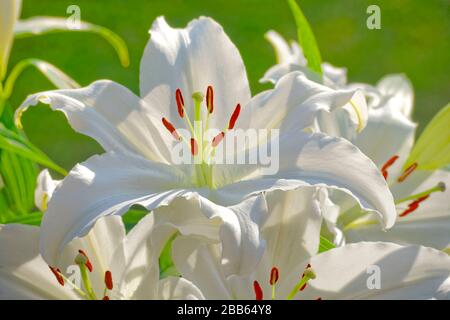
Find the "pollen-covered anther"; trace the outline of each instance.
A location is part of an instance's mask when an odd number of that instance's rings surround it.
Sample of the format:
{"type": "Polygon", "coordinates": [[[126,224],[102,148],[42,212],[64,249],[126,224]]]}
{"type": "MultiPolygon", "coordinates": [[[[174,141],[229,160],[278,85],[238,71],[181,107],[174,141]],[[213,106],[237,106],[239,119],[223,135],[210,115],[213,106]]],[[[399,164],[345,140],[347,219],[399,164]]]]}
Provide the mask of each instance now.
{"type": "Polygon", "coordinates": [[[397,181],[399,182],[403,182],[411,173],[415,171],[418,165],[417,163],[414,163],[407,168],[404,171],[398,179],[397,181]]]}
{"type": "Polygon", "coordinates": [[[275,285],[277,282],[279,278],[279,272],[278,268],[274,267],[271,269],[270,276],[270,281],[269,281],[271,286],[275,285]]]}
{"type": "Polygon", "coordinates": [[[170,133],[174,138],[174,139],[179,141],[181,138],[177,132],[175,128],[167,119],[163,117],[162,120],[162,122],[165,127],[170,133]]]}
{"type": "Polygon", "coordinates": [[[182,93],[180,89],[176,89],[176,95],[175,93],[176,99],[176,101],[178,113],[181,118],[185,117],[184,116],[184,101],[182,93]]]}
{"type": "Polygon", "coordinates": [[[110,272],[109,270],[105,272],[105,280],[104,278],[105,285],[108,290],[112,290],[113,288],[113,283],[111,270],[110,272]]]}
{"type": "Polygon", "coordinates": [[[64,286],[64,279],[59,268],[57,268],[49,266],[49,268],[56,278],[58,282],[61,286],[64,286]]]}
{"type": "Polygon", "coordinates": [[[414,211],[419,207],[420,203],[424,201],[429,198],[430,195],[426,195],[426,196],[421,197],[414,201],[409,204],[408,203],[408,208],[402,213],[398,216],[403,217],[409,214],[414,211]]]}
{"type": "Polygon", "coordinates": [[[229,130],[233,129],[240,114],[241,108],[240,104],[237,104],[237,105],[231,116],[228,127],[229,130]]]}
{"type": "Polygon", "coordinates": [[[214,110],[214,94],[212,85],[207,87],[206,100],[206,105],[209,113],[211,114],[214,110]]]}
{"type": "Polygon", "coordinates": [[[263,292],[261,287],[259,283],[255,280],[253,283],[253,287],[255,295],[255,299],[258,300],[263,300],[263,292]]]}
{"type": "Polygon", "coordinates": [[[78,264],[84,264],[91,273],[93,271],[93,267],[86,253],[82,250],[78,250],[79,254],[76,256],[75,261],[78,264]]]}
{"type": "Polygon", "coordinates": [[[196,156],[198,153],[198,146],[197,141],[193,138],[192,137],[190,141],[191,147],[191,152],[193,156],[196,156]]]}
{"type": "Polygon", "coordinates": [[[388,171],[389,167],[390,167],[396,162],[399,157],[400,156],[394,155],[382,166],[381,171],[385,179],[389,178],[388,177],[388,171]]]}
{"type": "Polygon", "coordinates": [[[217,147],[223,139],[225,135],[225,134],[226,133],[222,132],[220,133],[213,138],[211,143],[212,145],[212,147],[217,147]]]}

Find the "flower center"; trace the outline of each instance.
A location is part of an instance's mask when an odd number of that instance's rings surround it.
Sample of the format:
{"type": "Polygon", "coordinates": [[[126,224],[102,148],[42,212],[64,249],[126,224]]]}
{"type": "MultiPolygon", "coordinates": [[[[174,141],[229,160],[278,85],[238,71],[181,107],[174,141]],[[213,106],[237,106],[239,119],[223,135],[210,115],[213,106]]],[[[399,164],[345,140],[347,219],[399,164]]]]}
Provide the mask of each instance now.
{"type": "Polygon", "coordinates": [[[190,133],[190,137],[186,137],[177,130],[174,125],[165,118],[162,118],[162,124],[173,137],[175,140],[184,142],[190,151],[193,162],[195,165],[194,180],[194,184],[199,187],[204,186],[209,186],[212,190],[216,188],[213,178],[212,166],[215,156],[217,147],[225,137],[227,132],[234,128],[239,117],[241,109],[240,104],[237,104],[228,122],[227,126],[222,129],[218,134],[209,141],[205,139],[206,133],[209,129],[209,122],[214,110],[214,91],[212,86],[208,86],[206,90],[206,98],[201,92],[193,92],[192,97],[194,104],[194,124],[187,114],[183,95],[180,89],[175,90],[175,98],[179,117],[183,119],[190,133]],[[207,113],[202,115],[207,119],[202,119],[201,104],[205,101],[207,113]]]}
{"type": "MultiPolygon", "coordinates": [[[[286,298],[286,300],[292,300],[298,292],[302,291],[306,288],[309,281],[317,277],[312,269],[310,264],[308,264],[299,281],[295,284],[293,288],[289,294],[286,298]]],[[[273,266],[270,272],[269,283],[271,287],[271,299],[274,300],[276,299],[276,285],[280,277],[279,273],[279,269],[273,266]]],[[[264,294],[259,282],[256,279],[253,283],[253,287],[256,300],[263,300],[264,294]]]]}
{"type": "MultiPolygon", "coordinates": [[[[93,266],[85,251],[80,249],[74,260],[79,269],[81,277],[81,281],[83,285],[84,289],[83,289],[72,281],[63,275],[59,268],[49,266],[50,270],[54,275],[59,285],[63,286],[67,283],[75,290],[76,290],[79,295],[88,300],[98,300],[92,286],[91,282],[90,275],[93,271],[93,266]]],[[[105,287],[103,292],[103,296],[102,300],[110,300],[109,294],[113,289],[113,283],[112,274],[109,270],[104,273],[104,279],[105,287]]]]}

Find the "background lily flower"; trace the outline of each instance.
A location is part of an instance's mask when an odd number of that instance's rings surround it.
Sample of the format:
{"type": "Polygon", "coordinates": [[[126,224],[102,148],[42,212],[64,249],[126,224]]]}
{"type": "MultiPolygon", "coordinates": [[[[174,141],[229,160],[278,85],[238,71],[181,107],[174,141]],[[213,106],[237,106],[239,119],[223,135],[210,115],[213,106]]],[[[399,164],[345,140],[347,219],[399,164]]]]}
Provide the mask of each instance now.
{"type": "MultiPolygon", "coordinates": [[[[237,49],[217,23],[207,17],[194,20],[184,29],[172,29],[163,18],[157,18],[150,32],[151,37],[144,54],[141,65],[141,99],[122,86],[111,81],[98,81],[83,89],[50,91],[31,95],[16,112],[16,120],[20,122],[20,115],[30,106],[42,102],[64,113],[74,129],[95,139],[102,145],[106,152],[74,167],[54,192],[42,223],[41,248],[44,259],[51,264],[57,261],[60,250],[69,240],[86,232],[99,217],[114,214],[124,214],[134,203],[151,210],[168,204],[176,198],[195,192],[221,206],[233,205],[252,195],[271,189],[284,189],[302,185],[322,185],[338,190],[353,198],[366,210],[377,212],[385,228],[392,226],[395,219],[392,197],[383,178],[372,162],[355,147],[344,139],[330,137],[320,133],[310,134],[303,131],[313,125],[316,113],[351,105],[352,118],[362,129],[366,119],[366,104],[360,92],[353,90],[334,90],[318,84],[297,73],[291,73],[282,78],[275,88],[259,94],[251,99],[244,65],[237,49]],[[200,164],[174,164],[170,152],[179,137],[177,129],[190,127],[188,119],[204,121],[212,128],[279,129],[280,163],[278,174],[263,176],[260,165],[212,165],[202,155],[205,147],[214,148],[213,141],[204,140],[201,133],[191,129],[192,137],[185,137],[192,147],[192,157],[200,160],[200,164]]],[[[262,147],[270,141],[257,141],[262,147]]],[[[226,139],[226,129],[221,137],[226,139]]],[[[249,153],[248,149],[237,151],[249,153]]]]}
{"type": "MultiPolygon", "coordinates": [[[[403,244],[414,244],[430,246],[438,249],[449,250],[450,244],[450,207],[448,186],[450,182],[450,174],[444,170],[434,170],[420,171],[413,167],[411,177],[405,176],[406,181],[398,181],[407,168],[403,167],[412,151],[417,124],[412,121],[414,94],[412,86],[408,78],[400,74],[387,75],[381,79],[375,87],[364,83],[347,83],[346,68],[337,68],[327,63],[322,63],[323,77],[321,78],[309,70],[300,46],[294,41],[289,45],[276,31],[270,31],[265,35],[275,50],[278,64],[269,69],[260,81],[276,83],[283,76],[293,70],[299,70],[309,78],[333,88],[360,88],[368,98],[368,120],[365,129],[359,133],[354,129],[354,124],[348,121],[348,117],[340,109],[330,113],[319,113],[314,131],[346,138],[360,148],[380,169],[388,182],[397,204],[397,211],[401,218],[397,220],[396,225],[387,232],[379,230],[372,216],[362,216],[359,209],[341,198],[337,199],[331,194],[336,205],[329,204],[326,214],[327,224],[335,243],[342,245],[345,241],[354,242],[366,240],[373,241],[379,240],[392,241],[403,244]],[[406,199],[410,201],[400,201],[406,199]]],[[[445,131],[439,134],[446,135],[445,131]]]]}
{"type": "Polygon", "coordinates": [[[318,254],[319,240],[324,202],[324,189],[300,188],[288,191],[272,191],[246,201],[251,203],[250,216],[260,218],[255,222],[260,226],[257,237],[265,243],[264,251],[259,256],[248,259],[245,246],[240,247],[243,254],[228,255],[226,251],[227,244],[224,240],[219,244],[207,243],[192,236],[180,236],[174,240],[172,249],[175,266],[183,276],[199,288],[206,299],[404,299],[448,299],[450,291],[450,257],[443,253],[434,249],[417,246],[403,246],[391,243],[373,242],[362,242],[337,248],[318,254]],[[375,266],[379,272],[379,287],[371,288],[369,279],[375,266]]]}
{"type": "Polygon", "coordinates": [[[153,215],[148,215],[126,235],[121,217],[113,216],[100,219],[86,236],[74,240],[64,249],[60,263],[56,266],[48,266],[39,253],[38,243],[40,231],[38,227],[14,224],[0,226],[0,299],[132,299],[203,299],[202,294],[187,280],[171,276],[160,281],[158,260],[160,252],[169,234],[164,226],[155,222],[153,215]]]}
{"type": "MultiPolygon", "coordinates": [[[[341,135],[350,140],[364,152],[378,166],[385,177],[394,196],[399,217],[394,227],[387,232],[378,232],[372,215],[361,217],[360,211],[340,200],[333,201],[339,206],[341,217],[334,213],[329,214],[330,220],[336,222],[340,230],[332,227],[332,232],[336,235],[335,242],[339,243],[345,239],[340,231],[344,230],[346,241],[353,242],[365,240],[373,241],[377,240],[390,241],[402,244],[414,244],[430,246],[439,249],[447,250],[450,245],[450,204],[448,200],[449,194],[450,174],[444,169],[422,171],[416,166],[404,167],[414,145],[414,139],[416,124],[411,119],[413,107],[413,89],[408,79],[402,75],[389,75],[380,80],[376,87],[378,93],[369,102],[369,117],[367,125],[362,133],[347,135],[341,130],[341,135]]],[[[344,125],[337,116],[332,119],[336,126],[340,127],[344,125]]],[[[333,126],[327,126],[326,131],[333,126]]]]}

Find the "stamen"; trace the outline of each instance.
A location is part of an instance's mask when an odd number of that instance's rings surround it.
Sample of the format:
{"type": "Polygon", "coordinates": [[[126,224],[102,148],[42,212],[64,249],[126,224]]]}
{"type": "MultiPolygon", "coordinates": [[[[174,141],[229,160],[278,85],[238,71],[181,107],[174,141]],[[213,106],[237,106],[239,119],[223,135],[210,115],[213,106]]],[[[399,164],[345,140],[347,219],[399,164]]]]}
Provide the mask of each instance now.
{"type": "Polygon", "coordinates": [[[82,250],[78,250],[79,254],[83,255],[86,259],[86,260],[85,264],[89,271],[90,272],[94,271],[93,270],[93,267],[88,257],[84,251],[82,250]]]}
{"type": "Polygon", "coordinates": [[[110,300],[109,296],[105,295],[102,299],[103,300],[110,300]]]}
{"type": "Polygon", "coordinates": [[[409,214],[414,211],[419,207],[420,203],[426,200],[429,196],[430,195],[426,195],[426,196],[421,197],[418,199],[414,201],[409,204],[408,205],[408,209],[406,209],[403,213],[398,216],[403,217],[409,214]]]}
{"type": "Polygon", "coordinates": [[[49,266],[49,267],[51,271],[54,275],[56,278],[58,282],[61,286],[64,286],[64,279],[59,268],[57,268],[49,266]]]}
{"type": "Polygon", "coordinates": [[[231,117],[229,122],[228,129],[233,129],[238,118],[240,113],[241,107],[238,103],[231,117]]]}
{"type": "Polygon", "coordinates": [[[110,272],[109,270],[105,272],[105,279],[104,279],[106,287],[108,290],[112,290],[113,288],[113,283],[111,270],[110,272]]]}
{"type": "Polygon", "coordinates": [[[190,141],[191,145],[191,152],[193,156],[196,156],[198,152],[198,146],[196,140],[193,138],[192,137],[190,141]]]}
{"type": "Polygon", "coordinates": [[[437,192],[443,192],[446,190],[446,186],[444,182],[439,182],[436,186],[419,193],[400,199],[395,201],[395,204],[397,204],[411,200],[414,200],[431,194],[437,192]]]}
{"type": "Polygon", "coordinates": [[[417,163],[414,163],[408,167],[402,174],[398,179],[398,182],[402,182],[416,169],[418,165],[417,163]]]}
{"type": "Polygon", "coordinates": [[[162,122],[165,127],[177,141],[181,140],[181,138],[177,132],[175,128],[167,119],[163,117],[162,120],[162,122]]]}
{"type": "Polygon", "coordinates": [[[387,180],[388,176],[388,168],[392,166],[396,161],[399,157],[400,156],[395,155],[392,157],[382,166],[381,171],[385,179],[387,180]]]}
{"type": "Polygon", "coordinates": [[[213,88],[212,86],[208,86],[206,96],[206,101],[208,112],[211,114],[213,112],[214,108],[214,97],[213,88]]]}
{"type": "Polygon", "coordinates": [[[254,291],[255,295],[255,299],[258,300],[263,300],[263,292],[258,282],[258,281],[255,280],[253,283],[254,291]]]}
{"type": "Polygon", "coordinates": [[[184,100],[180,89],[176,89],[176,100],[178,112],[179,115],[182,119],[184,116],[184,100]]]}
{"type": "Polygon", "coordinates": [[[278,268],[274,267],[271,269],[270,278],[270,285],[272,286],[276,284],[279,278],[279,272],[278,268]]]}
{"type": "Polygon", "coordinates": [[[216,147],[223,139],[225,135],[225,133],[223,132],[221,132],[212,139],[212,147],[216,147]]]}

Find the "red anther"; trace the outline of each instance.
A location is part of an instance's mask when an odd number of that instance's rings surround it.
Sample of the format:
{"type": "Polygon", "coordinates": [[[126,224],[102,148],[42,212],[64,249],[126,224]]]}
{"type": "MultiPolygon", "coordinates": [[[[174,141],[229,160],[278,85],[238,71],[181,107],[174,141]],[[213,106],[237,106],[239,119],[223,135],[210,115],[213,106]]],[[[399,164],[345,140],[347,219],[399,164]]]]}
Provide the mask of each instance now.
{"type": "Polygon", "coordinates": [[[110,300],[109,296],[105,295],[102,299],[103,300],[110,300]]]}
{"type": "Polygon", "coordinates": [[[311,268],[311,264],[309,263],[308,262],[306,269],[311,268]]]}
{"type": "Polygon", "coordinates": [[[388,168],[392,166],[396,161],[399,157],[400,156],[395,155],[392,157],[382,166],[381,171],[383,175],[383,176],[386,180],[388,177],[388,168]]]}
{"type": "Polygon", "coordinates": [[[225,135],[225,133],[223,132],[221,132],[212,139],[212,147],[216,147],[223,139],[225,135]]]}
{"type": "Polygon", "coordinates": [[[238,118],[240,113],[241,107],[238,103],[231,117],[229,122],[228,129],[233,129],[238,118]]]}
{"type": "Polygon", "coordinates": [[[274,267],[271,269],[270,278],[270,285],[272,286],[277,283],[277,282],[279,278],[279,272],[278,268],[274,267]]]}
{"type": "Polygon", "coordinates": [[[320,297],[316,298],[316,300],[323,300],[321,299],[323,298],[320,297]]]}
{"type": "Polygon", "coordinates": [[[184,100],[180,89],[176,89],[176,100],[178,112],[180,117],[183,118],[184,116],[184,100]]]}
{"type": "Polygon", "coordinates": [[[255,295],[255,299],[258,300],[263,300],[263,292],[258,282],[258,281],[255,280],[253,283],[253,286],[255,295]]]}
{"type": "Polygon", "coordinates": [[[85,264],[89,271],[91,272],[93,271],[93,267],[86,253],[82,250],[78,250],[79,253],[86,257],[87,260],[85,264]]]}
{"type": "Polygon", "coordinates": [[[64,278],[62,277],[60,269],[58,268],[53,267],[49,266],[49,267],[51,271],[54,275],[56,278],[58,282],[61,286],[64,286],[64,278]]]}
{"type": "Polygon", "coordinates": [[[108,290],[112,290],[113,288],[113,283],[111,270],[110,272],[109,270],[105,272],[105,279],[104,279],[106,287],[108,290]]]}
{"type": "Polygon", "coordinates": [[[408,167],[402,174],[398,179],[398,182],[402,182],[416,169],[418,165],[417,163],[414,163],[408,167]]]}
{"type": "Polygon", "coordinates": [[[426,195],[426,196],[421,197],[415,200],[409,204],[408,203],[408,208],[401,214],[398,216],[403,217],[409,214],[414,211],[419,207],[420,203],[426,200],[429,196],[430,195],[426,195]]]}
{"type": "Polygon", "coordinates": [[[303,291],[307,286],[307,283],[305,283],[299,290],[299,291],[303,291]]]}
{"type": "Polygon", "coordinates": [[[165,127],[171,134],[176,140],[180,140],[181,139],[177,132],[175,128],[167,119],[163,117],[162,120],[162,122],[165,127]]]}
{"type": "Polygon", "coordinates": [[[197,155],[198,151],[198,146],[196,140],[193,138],[192,137],[190,141],[191,145],[191,152],[193,156],[197,155]]]}
{"type": "Polygon", "coordinates": [[[213,88],[212,86],[208,86],[206,96],[206,102],[207,108],[210,114],[213,112],[214,108],[214,97],[213,88]]]}

